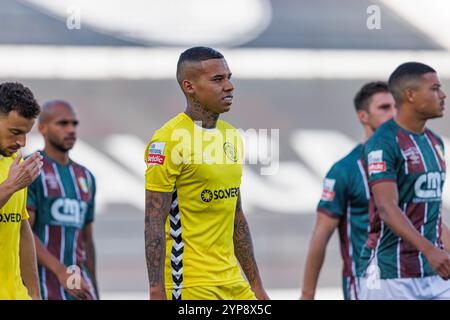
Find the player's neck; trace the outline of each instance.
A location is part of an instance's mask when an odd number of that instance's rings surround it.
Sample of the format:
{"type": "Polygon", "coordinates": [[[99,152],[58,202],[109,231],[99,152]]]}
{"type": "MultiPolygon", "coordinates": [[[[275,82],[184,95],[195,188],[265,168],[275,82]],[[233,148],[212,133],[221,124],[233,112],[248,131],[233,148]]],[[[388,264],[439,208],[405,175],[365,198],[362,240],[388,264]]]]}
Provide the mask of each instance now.
{"type": "Polygon", "coordinates": [[[427,119],[421,119],[418,115],[413,112],[409,112],[408,107],[409,106],[403,106],[403,107],[399,109],[398,113],[395,119],[396,123],[405,130],[418,134],[424,133],[426,124],[427,119]]]}
{"type": "Polygon", "coordinates": [[[364,143],[369,140],[374,133],[374,131],[370,126],[366,125],[364,125],[364,139],[363,143],[364,143]]]}
{"type": "Polygon", "coordinates": [[[187,101],[187,106],[185,112],[194,122],[200,122],[202,127],[207,129],[211,129],[216,127],[217,122],[219,118],[219,113],[214,113],[208,110],[202,105],[198,101],[189,99],[187,101]]]}
{"type": "Polygon", "coordinates": [[[50,147],[51,146],[46,146],[44,149],[44,151],[48,157],[49,157],[61,165],[68,165],[70,161],[69,155],[68,152],[63,152],[54,148],[50,147]]]}

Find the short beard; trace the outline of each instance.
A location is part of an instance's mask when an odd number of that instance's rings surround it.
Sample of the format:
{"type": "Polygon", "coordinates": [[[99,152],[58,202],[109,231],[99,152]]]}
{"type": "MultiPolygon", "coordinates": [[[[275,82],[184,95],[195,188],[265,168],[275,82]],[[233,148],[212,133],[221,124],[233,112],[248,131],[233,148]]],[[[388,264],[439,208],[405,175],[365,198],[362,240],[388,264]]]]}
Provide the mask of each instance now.
{"type": "Polygon", "coordinates": [[[49,142],[52,146],[54,148],[63,153],[67,153],[71,148],[66,148],[64,147],[60,144],[56,142],[50,138],[49,137],[49,142]]]}
{"type": "Polygon", "coordinates": [[[5,153],[5,151],[0,148],[0,155],[4,157],[8,157],[9,155],[5,153]]]}

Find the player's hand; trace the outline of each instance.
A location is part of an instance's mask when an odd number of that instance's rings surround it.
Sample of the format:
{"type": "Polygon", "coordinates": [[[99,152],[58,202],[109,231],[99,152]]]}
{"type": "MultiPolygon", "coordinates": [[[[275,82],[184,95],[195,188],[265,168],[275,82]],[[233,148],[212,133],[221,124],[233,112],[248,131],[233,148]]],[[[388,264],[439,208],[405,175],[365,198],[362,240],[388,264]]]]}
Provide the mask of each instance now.
{"type": "Polygon", "coordinates": [[[258,301],[259,300],[270,300],[270,298],[264,289],[265,288],[256,288],[253,290],[258,301]]]}
{"type": "Polygon", "coordinates": [[[160,287],[153,287],[151,288],[150,289],[150,300],[167,300],[167,297],[165,289],[160,287]]]}
{"type": "Polygon", "coordinates": [[[26,160],[20,163],[22,157],[20,153],[14,160],[9,170],[7,181],[12,187],[15,193],[16,192],[28,186],[39,176],[40,170],[42,166],[42,156],[37,152],[32,155],[26,160]]]}
{"type": "Polygon", "coordinates": [[[40,294],[36,294],[38,295],[31,295],[31,299],[34,300],[42,300],[42,298],[40,294]]]}
{"type": "Polygon", "coordinates": [[[69,278],[74,275],[70,273],[67,273],[65,268],[64,268],[56,275],[61,285],[68,294],[79,300],[92,300],[93,298],[90,292],[90,287],[82,277],[80,277],[80,287],[78,288],[73,288],[71,279],[69,279],[69,278]]]}
{"type": "Polygon", "coordinates": [[[314,300],[314,294],[310,294],[302,293],[301,298],[300,296],[300,300],[314,300]]]}
{"type": "Polygon", "coordinates": [[[445,251],[435,247],[433,247],[429,252],[425,253],[424,254],[427,260],[430,264],[433,270],[441,277],[445,280],[446,280],[450,279],[450,255],[445,251]]]}

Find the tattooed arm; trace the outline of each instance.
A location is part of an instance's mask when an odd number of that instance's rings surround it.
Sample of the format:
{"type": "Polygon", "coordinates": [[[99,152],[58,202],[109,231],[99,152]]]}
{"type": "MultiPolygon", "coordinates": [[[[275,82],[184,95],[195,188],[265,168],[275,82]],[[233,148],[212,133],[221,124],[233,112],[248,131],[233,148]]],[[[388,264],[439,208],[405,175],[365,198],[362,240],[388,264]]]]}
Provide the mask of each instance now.
{"type": "Polygon", "coordinates": [[[262,300],[268,300],[269,298],[263,287],[262,281],[260,277],[259,272],[255,258],[251,236],[248,224],[246,220],[242,209],[240,192],[239,194],[236,207],[234,227],[234,251],[240,265],[244,272],[257,299],[262,300]]]}
{"type": "Polygon", "coordinates": [[[146,190],[145,236],[145,248],[150,290],[150,299],[160,300],[161,299],[167,299],[165,288],[164,269],[166,249],[165,238],[165,223],[170,209],[172,197],[172,193],[164,193],[146,190]]]}

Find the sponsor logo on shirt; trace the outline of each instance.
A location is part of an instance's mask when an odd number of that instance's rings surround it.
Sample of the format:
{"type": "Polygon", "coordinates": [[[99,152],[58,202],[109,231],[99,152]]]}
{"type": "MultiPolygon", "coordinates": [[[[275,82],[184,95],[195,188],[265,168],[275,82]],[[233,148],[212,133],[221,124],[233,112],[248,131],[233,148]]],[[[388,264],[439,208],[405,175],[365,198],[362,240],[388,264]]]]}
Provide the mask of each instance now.
{"type": "Polygon", "coordinates": [[[213,200],[219,200],[231,198],[234,198],[238,196],[240,188],[238,187],[234,187],[232,188],[222,189],[216,190],[212,190],[206,189],[202,191],[201,196],[202,201],[207,203],[212,201],[213,200]]]}
{"type": "Polygon", "coordinates": [[[336,180],[334,179],[325,178],[324,181],[323,186],[323,190],[321,198],[324,201],[333,201],[335,196],[334,187],[336,180]]]}
{"type": "Polygon", "coordinates": [[[416,181],[414,186],[416,198],[414,198],[413,202],[420,202],[432,200],[439,201],[441,200],[443,184],[445,179],[445,173],[441,172],[429,172],[421,175],[416,181]]]}
{"type": "Polygon", "coordinates": [[[149,150],[149,154],[157,154],[162,155],[164,154],[164,150],[165,148],[166,142],[156,142],[151,144],[149,150]]]}
{"type": "Polygon", "coordinates": [[[166,144],[166,142],[155,142],[150,145],[147,158],[147,164],[150,165],[163,165],[165,161],[164,151],[166,144]]]}
{"type": "Polygon", "coordinates": [[[383,159],[383,150],[377,150],[370,152],[368,155],[368,169],[369,175],[374,174],[385,172],[386,172],[386,163],[383,159]]]}
{"type": "Polygon", "coordinates": [[[8,214],[4,213],[0,213],[0,223],[9,223],[9,222],[13,223],[17,223],[21,222],[21,214],[17,213],[10,213],[8,214]]]}

